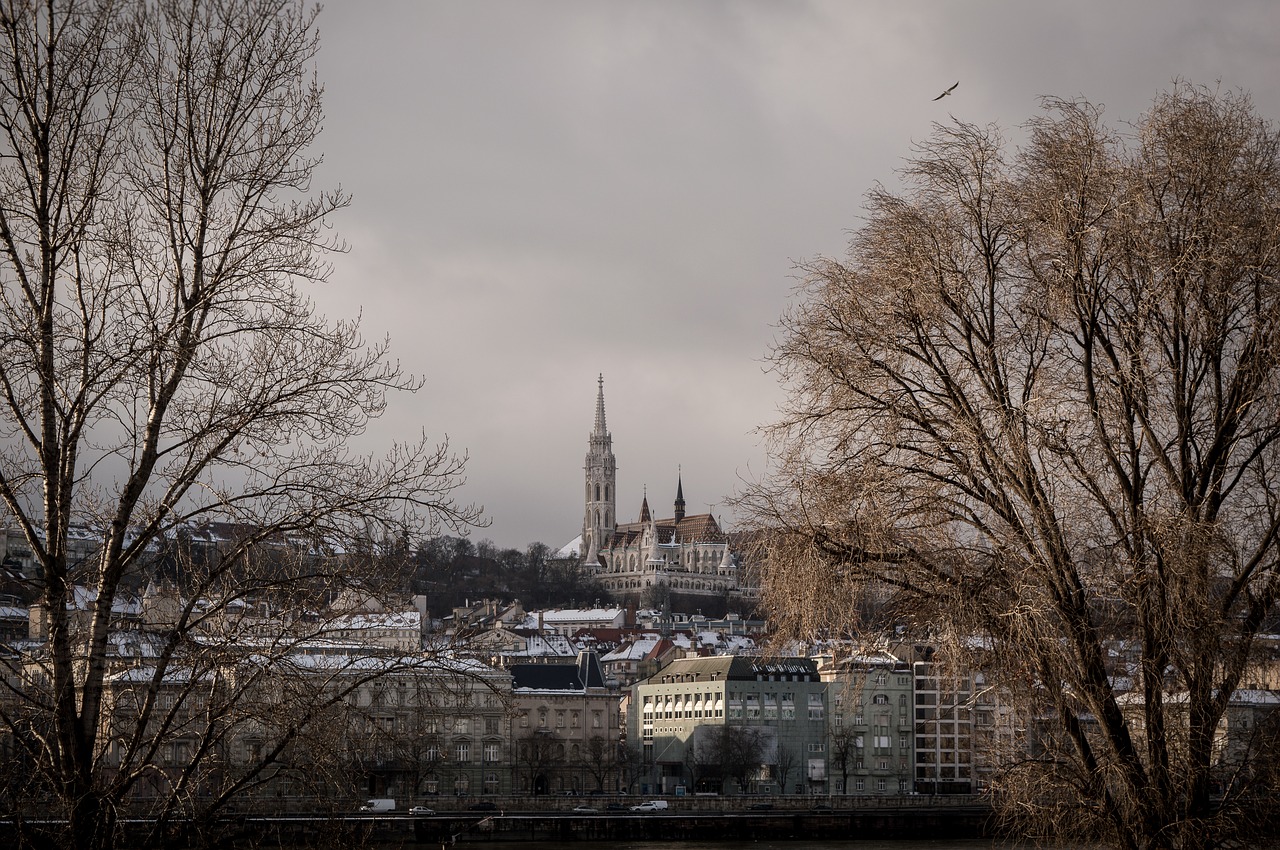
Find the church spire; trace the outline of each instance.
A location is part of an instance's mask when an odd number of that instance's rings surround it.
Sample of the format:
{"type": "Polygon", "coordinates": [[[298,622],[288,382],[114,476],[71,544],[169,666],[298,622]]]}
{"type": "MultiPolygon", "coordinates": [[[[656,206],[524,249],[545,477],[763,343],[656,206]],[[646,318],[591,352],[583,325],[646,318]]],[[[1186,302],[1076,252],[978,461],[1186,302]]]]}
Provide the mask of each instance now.
{"type": "Polygon", "coordinates": [[[682,473],[678,466],[678,481],[677,492],[674,507],[674,518],[677,523],[681,521],[685,515],[685,501],[682,488],[682,473]]]}
{"type": "Polygon", "coordinates": [[[598,392],[595,416],[594,431],[594,435],[602,435],[607,434],[605,414],[605,408],[603,390],[603,376],[601,372],[598,378],[598,392]]]}
{"type": "Polygon", "coordinates": [[[616,527],[616,463],[612,448],[611,437],[606,426],[603,390],[603,374],[598,376],[598,390],[596,402],[594,428],[588,439],[588,450],[585,460],[585,504],[583,528],[584,548],[589,554],[594,551],[603,553],[616,527]]]}

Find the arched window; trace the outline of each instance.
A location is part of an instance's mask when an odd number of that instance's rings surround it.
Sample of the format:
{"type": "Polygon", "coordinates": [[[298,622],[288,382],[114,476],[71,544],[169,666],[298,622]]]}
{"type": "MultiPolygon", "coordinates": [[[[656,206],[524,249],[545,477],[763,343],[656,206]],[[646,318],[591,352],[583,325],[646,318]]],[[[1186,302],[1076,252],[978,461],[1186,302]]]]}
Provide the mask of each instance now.
{"type": "Polygon", "coordinates": [[[610,493],[609,486],[606,482],[604,492],[605,501],[610,501],[610,493]]]}
{"type": "Polygon", "coordinates": [[[600,486],[597,482],[595,489],[595,500],[600,502],[600,486]]]}

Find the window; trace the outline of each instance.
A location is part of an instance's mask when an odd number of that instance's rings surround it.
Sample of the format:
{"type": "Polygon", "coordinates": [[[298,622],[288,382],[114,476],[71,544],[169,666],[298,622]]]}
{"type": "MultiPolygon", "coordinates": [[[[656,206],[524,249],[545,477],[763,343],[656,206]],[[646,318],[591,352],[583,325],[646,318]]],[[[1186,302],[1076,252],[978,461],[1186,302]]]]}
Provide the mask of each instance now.
{"type": "Polygon", "coordinates": [[[795,720],[795,715],[794,694],[790,693],[783,693],[781,696],[781,720],[795,720]]]}
{"type": "Polygon", "coordinates": [[[484,746],[483,757],[484,761],[492,763],[501,761],[500,756],[501,746],[497,743],[486,743],[484,746]]]}
{"type": "Polygon", "coordinates": [[[883,694],[876,694],[873,698],[873,703],[879,705],[887,705],[889,701],[887,695],[883,694]]]}
{"type": "Polygon", "coordinates": [[[759,719],[760,715],[760,705],[756,696],[752,695],[747,695],[746,714],[747,719],[759,719]]]}
{"type": "Polygon", "coordinates": [[[778,716],[778,706],[776,696],[772,694],[765,694],[763,697],[763,718],[767,720],[776,720],[778,716]]]}
{"type": "Polygon", "coordinates": [[[810,721],[817,721],[824,719],[824,711],[823,698],[821,694],[811,693],[808,698],[808,712],[810,721]]]}
{"type": "Polygon", "coordinates": [[[455,760],[461,763],[470,762],[470,743],[465,741],[456,743],[455,748],[455,760]]]}
{"type": "Polygon", "coordinates": [[[822,743],[809,743],[807,746],[807,751],[811,753],[822,753],[825,749],[825,745],[822,743]]]}
{"type": "Polygon", "coordinates": [[[575,729],[579,727],[579,711],[572,711],[570,719],[570,723],[571,727],[575,729]]]}
{"type": "Polygon", "coordinates": [[[499,718],[495,717],[486,717],[484,721],[484,731],[486,735],[491,735],[498,734],[499,730],[499,718]]]}

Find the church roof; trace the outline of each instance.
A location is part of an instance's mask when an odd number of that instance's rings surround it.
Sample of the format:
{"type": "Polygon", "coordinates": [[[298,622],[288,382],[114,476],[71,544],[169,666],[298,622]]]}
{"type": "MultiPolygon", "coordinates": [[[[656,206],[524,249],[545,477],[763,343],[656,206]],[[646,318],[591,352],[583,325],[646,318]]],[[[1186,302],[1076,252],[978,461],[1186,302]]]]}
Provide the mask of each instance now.
{"type": "MultiPolygon", "coordinates": [[[[656,520],[654,524],[660,541],[666,542],[672,539],[673,531],[676,543],[727,543],[727,537],[712,514],[703,514],[687,515],[679,520],[672,518],[656,520]]],[[[648,522],[640,521],[618,525],[608,544],[616,546],[627,545],[638,539],[648,526],[648,522]]]]}

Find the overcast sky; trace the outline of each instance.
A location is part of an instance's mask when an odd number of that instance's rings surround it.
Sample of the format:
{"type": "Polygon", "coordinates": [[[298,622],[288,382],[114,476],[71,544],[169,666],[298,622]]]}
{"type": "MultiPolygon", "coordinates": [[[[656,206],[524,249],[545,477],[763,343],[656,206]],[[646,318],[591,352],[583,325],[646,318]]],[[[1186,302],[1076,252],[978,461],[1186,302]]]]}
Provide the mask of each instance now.
{"type": "Polygon", "coordinates": [[[471,454],[462,500],[484,504],[492,525],[474,537],[520,548],[535,540],[558,547],[582,528],[583,458],[593,420],[597,374],[604,374],[608,422],[618,463],[619,519],[636,518],[644,486],[660,516],[669,516],[679,466],[690,513],[712,511],[733,525],[723,499],[765,466],[756,427],[774,418],[782,393],[762,362],[792,291],[795,260],[842,253],[868,190],[878,181],[891,185],[904,156],[942,120],[996,123],[1013,139],[1045,95],[1090,98],[1117,124],[1138,117],[1175,78],[1249,91],[1262,115],[1280,120],[1280,4],[1269,0],[1052,2],[517,2],[328,0],[322,15],[319,72],[327,93],[321,183],[352,191],[355,203],[333,222],[350,247],[316,300],[332,316],[362,313],[369,337],[388,335],[404,367],[426,378],[422,393],[398,396],[364,443],[371,449],[426,431],[471,454]],[[952,96],[931,99],[958,80],[952,96]]]}

